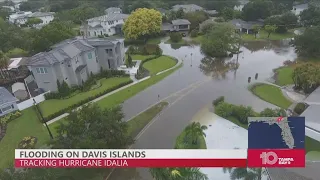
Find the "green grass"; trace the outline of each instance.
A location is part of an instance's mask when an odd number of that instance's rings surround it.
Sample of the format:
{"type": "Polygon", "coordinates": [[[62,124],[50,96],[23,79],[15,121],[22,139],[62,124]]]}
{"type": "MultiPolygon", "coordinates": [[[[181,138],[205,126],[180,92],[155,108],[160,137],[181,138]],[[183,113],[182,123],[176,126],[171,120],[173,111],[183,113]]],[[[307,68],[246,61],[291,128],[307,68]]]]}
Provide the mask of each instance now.
{"type": "Polygon", "coordinates": [[[281,89],[272,85],[260,83],[256,83],[258,84],[254,84],[250,89],[252,92],[254,94],[263,100],[282,108],[287,109],[292,103],[292,102],[285,98],[281,91],[281,89]]]}
{"type": "MultiPolygon", "coordinates": [[[[305,145],[306,155],[309,152],[313,152],[313,154],[315,154],[314,152],[315,150],[317,155],[319,159],[320,157],[320,151],[319,153],[320,149],[320,142],[311,138],[307,136],[305,136],[305,145]]],[[[248,125],[244,124],[243,124],[236,118],[232,116],[230,117],[229,117],[226,119],[246,129],[248,129],[248,125]]]]}
{"type": "Polygon", "coordinates": [[[161,56],[161,57],[151,60],[143,64],[143,67],[149,71],[150,73],[150,75],[155,75],[157,73],[170,68],[176,65],[177,63],[177,61],[168,56],[161,56]]]}
{"type": "Polygon", "coordinates": [[[292,66],[288,66],[284,67],[281,67],[275,70],[276,72],[275,79],[275,83],[280,86],[286,86],[284,85],[294,84],[292,77],[292,76],[294,69],[292,66]]]}
{"type": "Polygon", "coordinates": [[[307,160],[320,161],[320,152],[318,151],[310,151],[306,154],[306,158],[307,160]]]}
{"type": "Polygon", "coordinates": [[[132,56],[132,60],[142,60],[143,61],[147,59],[148,58],[154,57],[156,55],[132,55],[131,58],[132,56]]]}
{"type": "Polygon", "coordinates": [[[160,44],[161,43],[161,39],[164,37],[154,37],[156,38],[151,38],[147,40],[146,44],[160,44]]]}
{"type": "MultiPolygon", "coordinates": [[[[188,144],[186,148],[185,144],[182,149],[207,149],[205,140],[204,136],[199,136],[198,139],[198,143],[196,144],[188,144]]],[[[184,140],[186,135],[186,131],[184,129],[184,132],[183,130],[177,138],[176,141],[176,145],[179,144],[184,144],[184,140]]]]}
{"type": "Polygon", "coordinates": [[[148,109],[142,113],[135,117],[129,121],[128,122],[129,129],[128,130],[129,133],[132,137],[136,137],[147,124],[159,113],[167,106],[168,106],[168,102],[161,102],[148,109]]]}
{"type": "Polygon", "coordinates": [[[2,169],[13,163],[14,157],[14,149],[17,148],[19,143],[23,138],[24,137],[28,136],[32,136],[37,137],[37,142],[36,147],[38,148],[44,145],[49,139],[49,135],[45,127],[39,120],[35,111],[32,106],[31,107],[27,109],[22,111],[23,115],[18,118],[10,122],[8,125],[5,137],[0,141],[0,169],[2,169]]]}
{"type": "Polygon", "coordinates": [[[195,43],[200,44],[202,40],[204,37],[201,35],[200,35],[196,37],[192,37],[192,41],[195,43]]]}
{"type": "Polygon", "coordinates": [[[49,116],[49,115],[59,111],[70,106],[97,94],[98,94],[106,90],[114,87],[122,83],[124,83],[130,81],[130,77],[113,77],[115,78],[102,79],[100,80],[101,86],[98,88],[85,92],[78,93],[78,94],[67,99],[53,99],[47,100],[41,103],[40,102],[40,107],[44,116],[45,117],[49,116]]]}
{"type": "Polygon", "coordinates": [[[286,33],[281,34],[279,33],[271,33],[270,37],[268,39],[268,33],[266,31],[262,30],[260,30],[259,34],[258,34],[256,39],[254,35],[255,34],[242,34],[242,39],[246,41],[253,41],[270,40],[279,40],[286,39],[294,37],[294,33],[290,31],[289,31],[286,33]]]}

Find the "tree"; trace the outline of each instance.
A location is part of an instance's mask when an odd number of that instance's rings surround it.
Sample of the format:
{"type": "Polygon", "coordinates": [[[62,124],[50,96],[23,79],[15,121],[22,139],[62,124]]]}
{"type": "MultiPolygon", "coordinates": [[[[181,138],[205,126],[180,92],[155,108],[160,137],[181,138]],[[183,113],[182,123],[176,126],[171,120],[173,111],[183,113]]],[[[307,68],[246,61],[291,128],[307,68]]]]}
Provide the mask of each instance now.
{"type": "Polygon", "coordinates": [[[242,10],[243,13],[242,14],[244,19],[250,21],[261,19],[264,19],[272,15],[272,10],[274,7],[273,3],[271,1],[267,1],[260,0],[256,1],[251,1],[244,6],[242,10]]]}
{"type": "Polygon", "coordinates": [[[224,19],[224,20],[228,21],[233,19],[234,17],[234,9],[233,9],[229,7],[226,7],[222,10],[221,15],[224,19]]]}
{"type": "Polygon", "coordinates": [[[7,8],[0,7],[0,18],[5,19],[7,19],[8,18],[10,14],[10,10],[7,8]]]}
{"type": "Polygon", "coordinates": [[[36,11],[45,5],[45,2],[44,1],[32,0],[27,0],[29,1],[22,2],[19,7],[19,10],[22,11],[36,11]]]}
{"type": "Polygon", "coordinates": [[[276,25],[265,25],[264,29],[268,34],[268,39],[270,37],[271,33],[274,33],[276,31],[277,27],[276,25]]]}
{"type": "Polygon", "coordinates": [[[234,28],[231,24],[227,23],[221,23],[220,25],[215,28],[210,30],[211,31],[206,34],[205,35],[203,40],[201,43],[201,51],[208,56],[213,57],[227,57],[229,52],[233,53],[238,50],[238,45],[240,42],[240,37],[235,33],[234,28]]]}
{"type": "Polygon", "coordinates": [[[150,172],[152,176],[155,180],[208,180],[208,179],[207,175],[202,173],[199,168],[152,168],[151,167],[150,172]]]}
{"type": "Polygon", "coordinates": [[[253,28],[253,32],[255,36],[256,39],[258,37],[256,37],[259,32],[261,28],[262,27],[258,25],[254,25],[253,28]]]}
{"type": "Polygon", "coordinates": [[[295,69],[292,76],[295,86],[294,88],[298,90],[302,90],[306,93],[308,94],[315,90],[320,84],[320,73],[319,66],[309,63],[308,63],[300,66],[295,69]]]}
{"type": "Polygon", "coordinates": [[[96,105],[91,104],[83,107],[81,110],[72,112],[67,118],[67,123],[61,123],[57,130],[57,135],[55,139],[51,142],[54,148],[79,149],[92,148],[101,149],[99,148],[108,149],[120,149],[125,148],[132,144],[133,140],[128,131],[128,125],[123,119],[124,116],[121,107],[116,107],[109,109],[103,109],[103,110],[96,105]]]}
{"type": "Polygon", "coordinates": [[[41,19],[37,18],[29,18],[26,23],[27,26],[31,27],[35,25],[37,25],[43,23],[43,21],[41,19]]]}
{"type": "Polygon", "coordinates": [[[298,18],[297,20],[297,18],[293,13],[289,12],[286,13],[281,15],[273,16],[268,17],[265,21],[265,24],[268,25],[276,25],[277,27],[276,32],[281,33],[286,33],[289,28],[292,28],[296,26],[298,18]]]}
{"type": "Polygon", "coordinates": [[[226,173],[226,172],[230,173],[230,179],[233,180],[252,180],[261,180],[263,175],[266,174],[265,170],[264,170],[261,168],[223,168],[223,172],[226,173]]]}
{"type": "Polygon", "coordinates": [[[98,9],[95,8],[90,6],[91,5],[84,4],[84,5],[68,10],[64,10],[57,13],[56,13],[55,17],[61,21],[71,21],[76,24],[80,24],[84,22],[85,20],[98,16],[102,15],[104,13],[100,13],[98,9]]]}
{"type": "Polygon", "coordinates": [[[162,17],[161,13],[160,12],[153,9],[149,9],[143,8],[142,9],[138,9],[131,14],[126,21],[123,27],[124,34],[127,39],[137,39],[146,37],[155,33],[159,33],[161,29],[162,17]]]}
{"type": "Polygon", "coordinates": [[[75,36],[74,32],[71,26],[65,22],[57,21],[53,21],[51,22],[45,26],[34,35],[33,48],[32,46],[33,52],[34,53],[36,53],[48,50],[52,46],[57,43],[61,41],[75,36]]]}
{"type": "Polygon", "coordinates": [[[128,66],[128,67],[132,67],[132,58],[130,54],[128,54],[128,60],[127,58],[128,66]]]}
{"type": "Polygon", "coordinates": [[[314,26],[320,25],[320,8],[318,8],[316,7],[312,6],[308,8],[301,12],[300,16],[300,20],[303,25],[305,26],[309,26],[313,25],[314,26]]]}
{"type": "Polygon", "coordinates": [[[140,0],[136,0],[138,1],[133,1],[133,4],[129,6],[129,12],[132,12],[140,8],[146,8],[150,9],[154,7],[153,6],[149,1],[140,0]]]}
{"type": "Polygon", "coordinates": [[[238,5],[240,5],[240,2],[239,1],[229,0],[223,0],[213,1],[209,0],[204,2],[203,7],[206,7],[206,9],[214,9],[218,11],[219,12],[223,10],[225,8],[233,8],[238,5]]]}
{"type": "Polygon", "coordinates": [[[191,124],[187,126],[185,130],[187,138],[188,137],[190,137],[192,145],[193,144],[197,144],[198,142],[199,136],[206,136],[205,132],[203,131],[207,129],[207,126],[203,125],[202,125],[198,122],[192,122],[191,124]]]}
{"type": "Polygon", "coordinates": [[[24,57],[28,56],[28,52],[22,49],[18,48],[15,48],[10,50],[5,54],[10,58],[24,57]]]}
{"type": "Polygon", "coordinates": [[[174,16],[178,19],[182,19],[185,15],[184,11],[181,7],[179,10],[175,12],[176,16],[174,16]]]}
{"type": "Polygon", "coordinates": [[[301,57],[316,58],[320,57],[320,49],[319,42],[320,44],[320,39],[314,37],[318,37],[318,36],[320,32],[320,26],[315,26],[313,27],[307,28],[303,34],[296,36],[293,42],[294,46],[295,44],[295,49],[299,56],[301,57]]]}
{"type": "Polygon", "coordinates": [[[170,40],[175,43],[176,43],[182,40],[182,36],[181,33],[177,32],[172,32],[174,33],[170,33],[170,40]]]}
{"type": "Polygon", "coordinates": [[[208,15],[203,11],[198,11],[194,12],[186,13],[184,16],[184,18],[188,20],[188,22],[189,20],[191,24],[190,26],[190,30],[198,29],[199,25],[204,21],[208,19],[208,15]]]}

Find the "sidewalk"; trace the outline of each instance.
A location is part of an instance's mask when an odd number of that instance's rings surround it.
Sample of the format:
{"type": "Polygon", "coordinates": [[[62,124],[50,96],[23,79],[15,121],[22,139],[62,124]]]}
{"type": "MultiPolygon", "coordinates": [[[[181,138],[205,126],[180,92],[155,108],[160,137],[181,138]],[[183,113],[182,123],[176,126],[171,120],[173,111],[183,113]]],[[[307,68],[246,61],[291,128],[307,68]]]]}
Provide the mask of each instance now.
{"type": "MultiPolygon", "coordinates": [[[[81,108],[81,107],[89,104],[92,103],[99,101],[113,94],[129,87],[146,80],[150,78],[152,76],[148,76],[139,80],[134,81],[133,83],[129,84],[111,92],[97,98],[89,102],[78,107],[71,111],[82,109],[81,108]]],[[[48,125],[49,125],[60,120],[61,119],[69,115],[69,113],[65,113],[55,118],[48,121],[47,124],[48,125]]],[[[173,69],[179,66],[182,62],[181,60],[178,60],[178,63],[174,66],[166,70],[160,72],[155,75],[158,75],[173,69]]],[[[137,63],[140,67],[141,60],[140,62],[137,62],[136,65],[137,67],[137,63]]],[[[44,123],[43,125],[45,126],[44,123]]]]}

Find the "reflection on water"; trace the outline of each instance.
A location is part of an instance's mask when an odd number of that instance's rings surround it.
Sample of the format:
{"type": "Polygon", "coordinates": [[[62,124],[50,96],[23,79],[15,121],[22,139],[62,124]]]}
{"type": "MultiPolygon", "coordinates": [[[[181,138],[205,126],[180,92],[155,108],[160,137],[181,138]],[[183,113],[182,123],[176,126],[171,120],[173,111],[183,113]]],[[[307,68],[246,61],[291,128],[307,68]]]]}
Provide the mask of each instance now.
{"type": "Polygon", "coordinates": [[[179,44],[170,44],[171,48],[175,50],[179,49],[184,46],[188,46],[187,45],[179,44]]]}
{"type": "Polygon", "coordinates": [[[232,60],[229,58],[218,58],[204,57],[201,61],[201,63],[199,67],[200,69],[205,75],[210,76],[216,79],[225,79],[228,72],[234,71],[238,68],[239,64],[234,60],[232,60]]]}

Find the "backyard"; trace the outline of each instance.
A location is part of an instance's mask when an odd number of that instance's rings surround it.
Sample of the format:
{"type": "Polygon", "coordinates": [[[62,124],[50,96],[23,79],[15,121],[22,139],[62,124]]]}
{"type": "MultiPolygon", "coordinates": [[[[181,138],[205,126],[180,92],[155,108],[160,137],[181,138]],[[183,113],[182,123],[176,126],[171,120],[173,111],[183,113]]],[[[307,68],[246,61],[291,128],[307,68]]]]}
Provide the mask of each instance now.
{"type": "Polygon", "coordinates": [[[90,97],[94,96],[107,90],[115,87],[123,83],[129,82],[132,80],[128,77],[114,77],[112,78],[107,78],[109,79],[104,78],[99,80],[101,85],[101,86],[95,89],[88,91],[84,92],[80,92],[73,96],[67,99],[53,99],[47,100],[39,104],[44,117],[46,117],[50,115],[63,109],[67,108],[72,105],[84,100],[90,97]]]}
{"type": "Polygon", "coordinates": [[[252,85],[250,88],[251,92],[263,100],[282,108],[286,109],[293,103],[286,98],[286,96],[285,98],[280,88],[277,87],[272,85],[260,83],[259,83],[252,85]]]}
{"type": "Polygon", "coordinates": [[[257,33],[257,37],[256,39],[254,34],[247,34],[243,33],[242,35],[242,39],[246,41],[251,41],[268,40],[280,40],[285,39],[292,38],[296,35],[293,32],[289,31],[286,33],[281,34],[279,33],[271,33],[269,38],[268,39],[268,34],[265,30],[260,30],[258,35],[257,33]]]}
{"type": "Polygon", "coordinates": [[[144,63],[143,66],[146,69],[150,72],[150,75],[153,75],[157,73],[170,68],[176,65],[177,63],[177,61],[168,56],[161,56],[161,57],[154,59],[144,63]]]}

